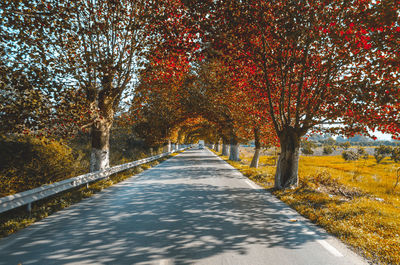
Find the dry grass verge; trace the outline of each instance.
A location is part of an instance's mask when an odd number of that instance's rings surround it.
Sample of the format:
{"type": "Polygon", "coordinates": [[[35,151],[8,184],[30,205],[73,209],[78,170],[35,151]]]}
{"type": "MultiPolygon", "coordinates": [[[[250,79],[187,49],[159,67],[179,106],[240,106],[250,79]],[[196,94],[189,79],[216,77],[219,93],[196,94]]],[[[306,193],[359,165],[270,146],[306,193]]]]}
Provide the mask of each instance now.
{"type": "Polygon", "coordinates": [[[304,216],[309,219],[340,239],[375,264],[400,264],[400,187],[394,188],[396,181],[396,170],[400,165],[388,162],[377,164],[372,157],[364,161],[346,162],[338,156],[324,156],[300,157],[299,179],[300,185],[296,189],[279,191],[273,190],[274,172],[274,158],[269,156],[263,156],[260,161],[261,167],[256,169],[249,167],[251,157],[244,156],[241,162],[228,161],[227,157],[221,157],[252,180],[273,192],[273,194],[304,216]]]}

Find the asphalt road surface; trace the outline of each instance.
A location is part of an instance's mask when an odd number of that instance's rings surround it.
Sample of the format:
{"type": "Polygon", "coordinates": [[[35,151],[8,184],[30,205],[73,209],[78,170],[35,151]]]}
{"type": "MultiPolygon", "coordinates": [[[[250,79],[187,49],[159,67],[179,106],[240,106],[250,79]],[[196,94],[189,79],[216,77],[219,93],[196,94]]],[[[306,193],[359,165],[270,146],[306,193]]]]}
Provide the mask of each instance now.
{"type": "Polygon", "coordinates": [[[59,212],[7,238],[0,240],[0,265],[23,264],[155,264],[159,265],[186,264],[244,264],[248,265],[267,264],[303,265],[354,264],[368,264],[338,241],[304,219],[284,204],[243,176],[236,170],[209,151],[192,149],[172,158],[141,174],[118,184],[65,210],[59,212]]]}

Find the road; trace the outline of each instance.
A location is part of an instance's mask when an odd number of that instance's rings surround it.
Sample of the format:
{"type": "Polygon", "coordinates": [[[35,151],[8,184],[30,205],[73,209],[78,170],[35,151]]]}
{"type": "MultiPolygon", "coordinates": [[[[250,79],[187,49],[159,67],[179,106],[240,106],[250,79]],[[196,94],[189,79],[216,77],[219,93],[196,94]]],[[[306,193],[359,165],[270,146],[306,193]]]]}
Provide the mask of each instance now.
{"type": "Polygon", "coordinates": [[[247,264],[251,265],[264,264],[306,265],[351,264],[367,264],[363,259],[355,254],[338,241],[310,223],[266,191],[260,188],[210,151],[192,149],[170,159],[153,168],[105,190],[90,198],[57,213],[7,238],[0,240],[0,265],[23,264],[154,264],[158,265],[187,264],[247,264]]]}

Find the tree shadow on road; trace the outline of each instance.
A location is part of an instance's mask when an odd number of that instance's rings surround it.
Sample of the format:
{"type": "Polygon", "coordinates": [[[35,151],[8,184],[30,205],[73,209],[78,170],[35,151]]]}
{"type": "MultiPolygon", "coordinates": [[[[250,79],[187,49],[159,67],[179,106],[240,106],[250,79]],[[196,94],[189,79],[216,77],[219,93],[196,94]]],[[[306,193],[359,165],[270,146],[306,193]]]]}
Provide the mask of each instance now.
{"type": "Polygon", "coordinates": [[[136,185],[132,184],[130,195],[119,196],[118,200],[106,198],[115,194],[107,193],[99,199],[87,201],[57,218],[50,218],[42,224],[46,227],[31,235],[29,244],[13,247],[16,251],[7,255],[3,252],[1,264],[31,264],[36,262],[42,264],[57,264],[78,263],[83,264],[97,262],[101,264],[133,264],[137,263],[150,264],[153,259],[172,258],[176,264],[192,264],[200,259],[210,257],[228,251],[245,254],[250,244],[262,245],[266,248],[279,247],[289,249],[295,249],[315,238],[311,235],[306,235],[300,225],[289,222],[287,215],[282,215],[280,206],[266,201],[260,191],[245,189],[222,190],[213,186],[203,185],[136,185]],[[36,257],[31,259],[29,253],[35,253],[36,257]]]}
{"type": "MultiPolygon", "coordinates": [[[[287,213],[287,208],[282,209],[282,203],[275,200],[267,191],[244,188],[230,188],[202,183],[193,184],[167,183],[160,181],[170,178],[162,174],[166,169],[178,167],[177,159],[172,159],[160,167],[151,170],[151,174],[143,175],[140,180],[131,179],[48,218],[30,228],[15,235],[15,237],[27,237],[26,241],[21,240],[2,249],[0,241],[0,264],[154,264],[154,260],[173,259],[175,264],[192,264],[204,258],[211,258],[222,253],[230,252],[236,255],[243,255],[249,252],[249,246],[256,245],[264,249],[281,248],[292,251],[298,249],[308,242],[315,240],[315,236],[308,233],[300,222],[290,222],[287,213]]],[[[208,176],[200,172],[205,168],[190,167],[188,172],[177,174],[174,178],[188,176],[194,179],[208,176]]],[[[218,169],[219,176],[230,178],[239,178],[228,168],[218,169]]],[[[211,163],[215,163],[215,159],[210,157],[211,163]]]]}

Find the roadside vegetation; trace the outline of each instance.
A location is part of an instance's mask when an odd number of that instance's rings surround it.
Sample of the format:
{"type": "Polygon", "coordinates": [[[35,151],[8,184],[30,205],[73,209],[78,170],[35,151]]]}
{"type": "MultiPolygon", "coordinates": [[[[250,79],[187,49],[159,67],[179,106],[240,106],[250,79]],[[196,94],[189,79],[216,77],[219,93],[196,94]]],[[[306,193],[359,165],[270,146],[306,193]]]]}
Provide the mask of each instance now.
{"type": "Polygon", "coordinates": [[[334,1],[264,1],[182,1],[178,0],[162,1],[98,1],[2,0],[0,6],[0,185],[1,197],[91,171],[96,171],[158,153],[164,144],[189,144],[203,140],[208,144],[223,145],[222,151],[248,176],[266,187],[280,189],[274,193],[305,215],[354,246],[358,246],[367,257],[378,257],[382,263],[400,263],[399,254],[398,230],[399,210],[397,177],[400,149],[383,147],[371,153],[369,147],[353,149],[350,141],[335,143],[332,137],[322,139],[324,147],[303,139],[314,133],[377,138],[371,132],[383,132],[400,141],[400,121],[399,43],[395,41],[400,39],[400,12],[398,0],[334,1]],[[250,154],[243,154],[240,163],[239,144],[253,140],[256,148],[252,165],[258,169],[249,168],[250,154]],[[261,146],[280,146],[279,155],[259,157],[261,146]]]}
{"type": "MultiPolygon", "coordinates": [[[[347,161],[341,156],[301,156],[299,165],[299,186],[293,189],[279,190],[273,189],[276,157],[269,155],[260,156],[260,168],[250,168],[251,156],[250,148],[244,148],[241,153],[241,162],[227,161],[249,178],[269,190],[276,196],[304,216],[339,238],[365,257],[377,264],[400,264],[400,188],[399,184],[400,164],[389,157],[382,159],[378,164],[374,156],[370,156],[366,159],[347,161]]],[[[227,160],[227,156],[222,157],[227,160]]]]}
{"type": "MultiPolygon", "coordinates": [[[[6,196],[80,175],[88,172],[89,166],[87,157],[91,146],[80,143],[85,141],[86,136],[82,135],[76,139],[67,142],[27,136],[11,136],[7,137],[3,136],[0,139],[0,197],[6,196]]],[[[51,197],[32,203],[32,210],[28,213],[26,205],[0,214],[0,238],[11,234],[60,210],[91,196],[100,191],[114,184],[118,183],[160,163],[172,156],[170,156],[112,175],[106,179],[63,192],[51,197]]],[[[118,133],[111,140],[119,149],[113,150],[110,160],[112,165],[117,165],[144,158],[162,152],[162,148],[147,148],[142,142],[122,133],[118,133]]]]}
{"type": "MultiPolygon", "coordinates": [[[[88,143],[88,135],[81,134],[73,139],[64,140],[51,139],[44,137],[36,137],[28,135],[4,135],[0,136],[0,197],[6,196],[38,187],[80,175],[88,173],[89,169],[90,146],[88,143]]],[[[122,164],[158,154],[163,152],[161,146],[151,148],[135,137],[126,133],[119,132],[114,134],[110,140],[113,144],[111,149],[110,164],[112,166],[122,164]]]]}
{"type": "Polygon", "coordinates": [[[91,183],[87,186],[86,185],[60,193],[54,196],[32,203],[32,207],[31,212],[27,212],[26,205],[0,214],[0,238],[5,237],[34,223],[41,220],[58,211],[68,207],[83,200],[83,199],[88,198],[108,187],[132,177],[168,159],[176,154],[171,155],[133,168],[110,176],[109,178],[91,183]]]}

